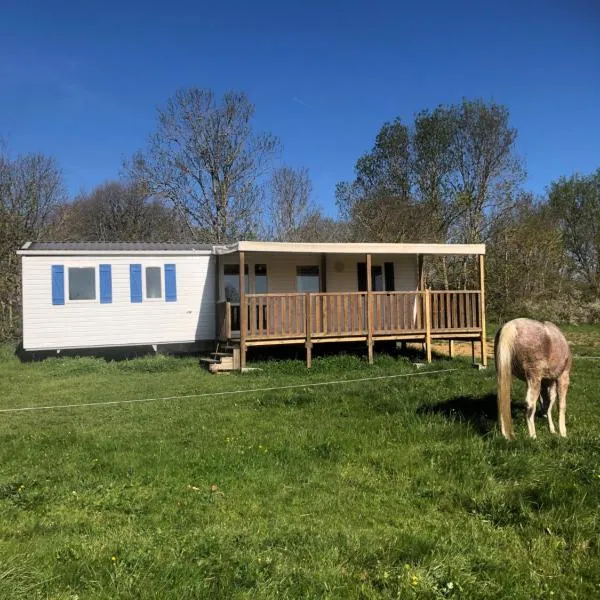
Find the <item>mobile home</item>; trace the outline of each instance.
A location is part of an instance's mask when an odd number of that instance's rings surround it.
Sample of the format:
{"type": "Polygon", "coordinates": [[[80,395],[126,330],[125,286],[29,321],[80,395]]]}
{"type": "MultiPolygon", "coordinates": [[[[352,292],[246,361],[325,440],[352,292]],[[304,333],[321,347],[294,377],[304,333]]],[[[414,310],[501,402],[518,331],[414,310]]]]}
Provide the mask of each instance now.
{"type": "MultiPolygon", "coordinates": [[[[228,245],[206,245],[190,243],[26,243],[21,250],[23,291],[23,346],[26,351],[113,347],[117,346],[191,344],[208,348],[220,342],[233,349],[231,366],[244,369],[247,349],[253,346],[303,344],[309,367],[314,344],[353,341],[365,342],[370,360],[377,341],[417,341],[425,343],[429,360],[433,339],[483,341],[485,337],[484,245],[355,243],[289,243],[242,241],[228,245]],[[475,255],[479,263],[479,285],[473,290],[431,290],[425,286],[423,266],[424,257],[443,255],[475,255]]],[[[481,362],[486,365],[486,357],[482,347],[481,362]]]]}

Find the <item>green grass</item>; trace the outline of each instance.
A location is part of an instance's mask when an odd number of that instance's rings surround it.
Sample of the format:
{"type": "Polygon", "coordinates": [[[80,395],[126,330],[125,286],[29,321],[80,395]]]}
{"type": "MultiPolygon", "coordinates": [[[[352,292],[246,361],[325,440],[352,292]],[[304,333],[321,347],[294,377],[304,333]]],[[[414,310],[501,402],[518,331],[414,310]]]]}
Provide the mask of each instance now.
{"type": "MultiPolygon", "coordinates": [[[[590,360],[576,360],[569,397],[568,440],[551,437],[542,418],[537,421],[539,440],[526,440],[523,412],[524,387],[516,383],[514,410],[518,440],[510,444],[499,438],[495,429],[494,370],[473,370],[466,361],[434,362],[432,369],[459,367],[459,372],[239,395],[0,414],[0,598],[94,599],[99,598],[594,598],[600,593],[600,428],[598,395],[600,364],[590,360]]],[[[344,356],[316,359],[310,372],[298,361],[263,363],[261,372],[213,376],[198,368],[196,359],[156,357],[114,363],[82,357],[21,364],[6,346],[0,350],[0,408],[107,402],[417,372],[408,361],[379,355],[371,368],[360,357],[344,356]]],[[[577,330],[579,351],[593,353],[600,329],[577,330]]]]}

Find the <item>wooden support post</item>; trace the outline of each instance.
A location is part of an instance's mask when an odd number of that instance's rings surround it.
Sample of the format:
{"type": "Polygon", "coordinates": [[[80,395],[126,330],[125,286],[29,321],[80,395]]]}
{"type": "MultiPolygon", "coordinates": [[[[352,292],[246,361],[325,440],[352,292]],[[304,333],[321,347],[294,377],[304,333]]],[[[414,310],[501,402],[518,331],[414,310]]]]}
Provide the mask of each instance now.
{"type": "MultiPolygon", "coordinates": [[[[222,300],[221,296],[223,273],[223,260],[221,255],[215,255],[215,304],[218,304],[222,300]]],[[[221,341],[224,329],[223,324],[227,317],[227,315],[221,315],[218,309],[215,310],[216,324],[216,332],[217,342],[221,341]]],[[[225,310],[227,310],[229,306],[225,305],[225,310]]]]}
{"type": "Polygon", "coordinates": [[[473,341],[471,341],[472,357],[472,363],[475,364],[475,342],[473,341]]]}
{"type": "Polygon", "coordinates": [[[366,254],[367,296],[367,334],[368,356],[369,363],[373,365],[373,321],[372,298],[372,265],[371,254],[366,254]]]}
{"type": "Polygon", "coordinates": [[[426,332],[426,347],[427,361],[429,364],[432,360],[431,335],[431,297],[429,287],[425,291],[425,310],[426,332]]]}
{"type": "Polygon", "coordinates": [[[486,325],[485,306],[485,255],[479,255],[479,273],[480,295],[480,314],[481,336],[481,359],[483,367],[487,367],[488,360],[487,359],[486,325]]]}
{"type": "Polygon", "coordinates": [[[239,284],[240,306],[240,372],[246,367],[246,345],[247,323],[247,312],[245,292],[245,253],[241,250],[239,253],[239,284]]]}
{"type": "Polygon", "coordinates": [[[454,340],[449,340],[449,358],[454,358],[454,340]]]}
{"type": "Polygon", "coordinates": [[[304,299],[305,307],[304,305],[305,323],[305,332],[306,364],[307,368],[311,368],[312,360],[312,309],[311,294],[306,292],[304,299]]]}

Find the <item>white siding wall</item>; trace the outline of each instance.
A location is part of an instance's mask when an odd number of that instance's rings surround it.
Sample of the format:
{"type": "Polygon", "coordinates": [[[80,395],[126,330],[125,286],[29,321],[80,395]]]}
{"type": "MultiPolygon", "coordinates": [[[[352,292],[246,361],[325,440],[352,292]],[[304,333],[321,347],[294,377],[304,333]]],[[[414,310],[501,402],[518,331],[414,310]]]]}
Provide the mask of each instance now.
{"type": "MultiPolygon", "coordinates": [[[[315,265],[321,267],[321,254],[304,254],[246,253],[245,261],[248,265],[249,281],[249,293],[254,293],[254,264],[267,264],[268,291],[272,293],[285,293],[296,292],[296,266],[304,266],[315,265]]],[[[364,255],[356,255],[340,254],[338,255],[327,255],[327,267],[326,279],[328,292],[358,291],[357,264],[366,260],[364,255]]],[[[384,262],[394,262],[395,291],[415,291],[418,287],[418,263],[416,255],[374,255],[371,264],[383,266],[384,262]]],[[[231,264],[240,264],[237,255],[229,255],[224,257],[224,263],[231,264]]]]}
{"type": "Polygon", "coordinates": [[[54,349],[149,344],[163,344],[215,339],[215,257],[206,255],[131,256],[23,256],[23,340],[25,349],[54,349]],[[131,303],[129,264],[142,264],[142,271],[148,266],[176,265],[177,301],[168,303],[164,299],[164,268],[162,272],[163,299],[145,299],[140,303],[131,303]],[[96,301],[69,301],[68,267],[96,266],[96,301]],[[51,267],[55,264],[65,265],[65,305],[52,306],[51,267]],[[99,297],[98,268],[99,264],[110,264],[112,268],[112,304],[100,304],[99,297]]]}
{"type": "MultiPolygon", "coordinates": [[[[272,253],[246,253],[245,260],[248,265],[249,281],[249,293],[254,293],[254,264],[267,264],[267,272],[268,292],[273,293],[291,293],[296,292],[296,266],[308,266],[315,265],[320,267],[321,259],[320,254],[298,254],[284,253],[280,254],[272,253]]],[[[239,264],[238,254],[225,256],[223,262],[226,264],[239,264]]]]}
{"type": "MultiPolygon", "coordinates": [[[[327,255],[327,292],[358,291],[357,262],[366,262],[365,255],[327,255]]],[[[372,266],[379,265],[383,268],[385,262],[394,262],[394,286],[396,291],[415,291],[418,286],[418,264],[416,255],[372,255],[372,266]]]]}

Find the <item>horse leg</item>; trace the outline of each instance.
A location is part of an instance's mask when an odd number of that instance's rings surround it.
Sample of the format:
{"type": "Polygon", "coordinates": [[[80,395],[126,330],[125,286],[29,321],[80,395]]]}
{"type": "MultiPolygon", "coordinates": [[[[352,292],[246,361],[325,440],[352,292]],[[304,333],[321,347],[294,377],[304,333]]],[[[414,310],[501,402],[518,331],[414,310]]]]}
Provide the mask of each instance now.
{"type": "Polygon", "coordinates": [[[541,381],[538,379],[527,380],[526,411],[526,419],[530,437],[534,439],[536,438],[535,423],[535,416],[536,404],[540,394],[541,381]]]}
{"type": "Polygon", "coordinates": [[[570,380],[569,374],[566,370],[560,376],[557,381],[558,383],[559,413],[559,432],[562,437],[566,437],[566,400],[567,392],[570,380]]]}
{"type": "Polygon", "coordinates": [[[557,394],[557,381],[553,381],[547,388],[548,398],[548,403],[547,414],[549,429],[551,434],[556,434],[554,423],[553,424],[552,411],[556,400],[557,394]]]}

